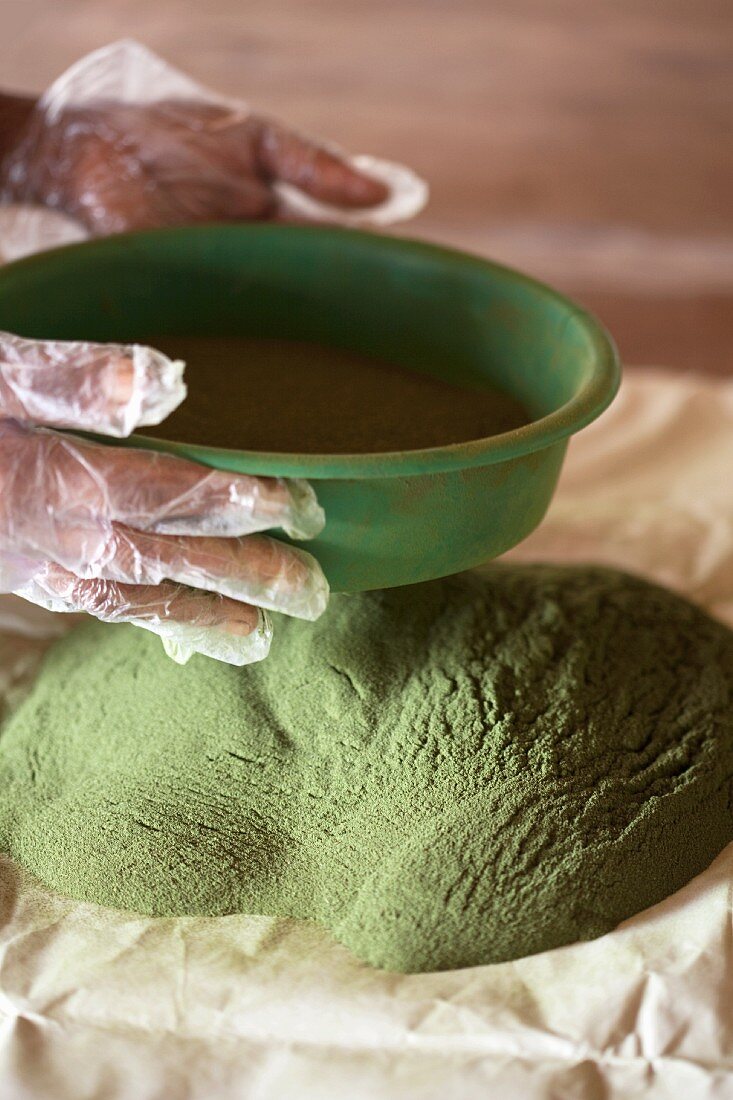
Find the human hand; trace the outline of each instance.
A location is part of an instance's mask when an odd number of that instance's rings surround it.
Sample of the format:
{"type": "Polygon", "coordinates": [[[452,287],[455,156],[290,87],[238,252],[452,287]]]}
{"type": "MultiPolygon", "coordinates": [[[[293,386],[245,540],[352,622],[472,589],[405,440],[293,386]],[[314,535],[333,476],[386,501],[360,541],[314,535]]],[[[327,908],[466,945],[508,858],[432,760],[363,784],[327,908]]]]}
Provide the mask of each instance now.
{"type": "Polygon", "coordinates": [[[373,207],[385,201],[389,191],[384,184],[356,170],[340,154],[236,106],[181,98],[149,103],[129,103],[104,100],[51,112],[41,102],[24,120],[3,163],[4,193],[9,201],[46,204],[78,220],[95,236],[131,230],[214,221],[276,218],[282,213],[276,185],[288,183],[315,200],[346,210],[373,207]]]}
{"type": "Polygon", "coordinates": [[[108,622],[130,621],[160,635],[168,652],[181,662],[197,651],[237,665],[266,657],[272,632],[264,608],[314,620],[325,608],[329,590],[319,566],[309,554],[260,533],[278,527],[296,539],[313,537],[323,528],[323,514],[309,485],[301,481],[253,477],[214,470],[165,454],[95,444],[48,428],[71,428],[122,437],[143,424],[159,423],[185,397],[181,366],[149,348],[32,341],[0,333],[0,591],[13,592],[54,611],[84,611],[108,622]]]}

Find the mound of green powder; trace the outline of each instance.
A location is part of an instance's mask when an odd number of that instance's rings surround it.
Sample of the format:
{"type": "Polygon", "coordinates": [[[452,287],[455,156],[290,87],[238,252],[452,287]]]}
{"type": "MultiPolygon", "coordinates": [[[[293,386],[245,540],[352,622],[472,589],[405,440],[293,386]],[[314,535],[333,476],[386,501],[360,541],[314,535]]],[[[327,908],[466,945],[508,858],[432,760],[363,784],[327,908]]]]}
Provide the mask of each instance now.
{"type": "Polygon", "coordinates": [[[31,695],[6,725],[0,740],[0,841],[3,848],[51,887],[71,896],[153,915],[251,913],[289,915],[319,921],[359,956],[380,968],[421,971],[500,961],[598,935],[685,884],[733,838],[733,633],[667,590],[599,568],[500,567],[410,588],[336,599],[317,625],[280,619],[270,660],[241,670],[198,657],[183,669],[165,658],[158,640],[130,627],[86,626],[53,648],[31,695]]]}

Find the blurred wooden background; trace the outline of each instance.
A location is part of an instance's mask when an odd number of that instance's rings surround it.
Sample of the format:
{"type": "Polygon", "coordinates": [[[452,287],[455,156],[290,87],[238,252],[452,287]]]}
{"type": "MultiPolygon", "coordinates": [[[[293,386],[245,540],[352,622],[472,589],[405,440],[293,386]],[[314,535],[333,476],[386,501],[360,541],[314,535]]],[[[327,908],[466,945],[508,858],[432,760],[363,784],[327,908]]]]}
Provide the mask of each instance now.
{"type": "Polygon", "coordinates": [[[519,265],[572,293],[604,317],[627,360],[720,372],[733,372],[733,0],[233,0],[0,0],[0,82],[10,88],[39,89],[85,51],[118,37],[136,36],[210,85],[244,96],[255,106],[352,149],[408,162],[432,183],[432,202],[424,215],[403,231],[455,244],[519,265]]]}

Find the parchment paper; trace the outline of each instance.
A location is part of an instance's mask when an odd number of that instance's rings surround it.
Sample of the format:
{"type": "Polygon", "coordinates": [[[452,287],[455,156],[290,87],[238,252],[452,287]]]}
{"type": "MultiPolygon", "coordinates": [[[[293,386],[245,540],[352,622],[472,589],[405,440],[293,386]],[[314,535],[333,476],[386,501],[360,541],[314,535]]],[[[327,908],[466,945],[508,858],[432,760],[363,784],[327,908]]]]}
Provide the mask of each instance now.
{"type": "MultiPolygon", "coordinates": [[[[375,1100],[455,1100],[662,1098],[733,1097],[733,939],[731,919],[733,844],[709,869],[671,899],[599,939],[508,964],[406,978],[369,969],[313,925],[256,917],[153,921],[60,899],[31,881],[6,861],[0,865],[0,1097],[64,1100],[375,1100]]],[[[647,372],[629,375],[612,410],[574,441],[557,497],[543,526],[511,556],[516,560],[600,561],[626,567],[673,586],[733,624],[733,383],[687,380],[647,372]]],[[[16,693],[39,648],[39,621],[22,636],[4,637],[0,654],[5,692],[16,693]]]]}

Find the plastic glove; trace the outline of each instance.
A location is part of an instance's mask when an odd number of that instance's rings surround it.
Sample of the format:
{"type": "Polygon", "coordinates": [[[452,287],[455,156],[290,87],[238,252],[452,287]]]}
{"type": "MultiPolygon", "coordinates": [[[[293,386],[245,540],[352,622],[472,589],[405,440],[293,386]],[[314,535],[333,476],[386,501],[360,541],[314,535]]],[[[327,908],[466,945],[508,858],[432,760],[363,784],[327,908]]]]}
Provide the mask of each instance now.
{"type": "Polygon", "coordinates": [[[363,157],[348,160],[344,155],[251,113],[244,103],[226,99],[199,86],[135,42],[122,42],[99,50],[76,64],[43,95],[3,164],[3,200],[20,203],[40,203],[74,217],[92,234],[103,235],[131,229],[188,224],[201,221],[272,218],[291,215],[344,222],[385,223],[413,215],[425,202],[426,186],[405,168],[363,157]]]}
{"type": "Polygon", "coordinates": [[[143,424],[159,423],[185,396],[183,366],[148,348],[30,341],[0,333],[0,592],[12,592],[54,611],[84,611],[108,622],[128,621],[161,635],[167,651],[182,663],[195,651],[239,665],[263,658],[269,649],[271,629],[265,607],[313,620],[325,609],[329,589],[319,566],[308,553],[258,533],[279,527],[295,538],[310,538],[321,530],[325,519],[311,488],[306,482],[246,476],[217,471],[165,454],[99,445],[46,428],[77,428],[121,437],[143,424]]]}

